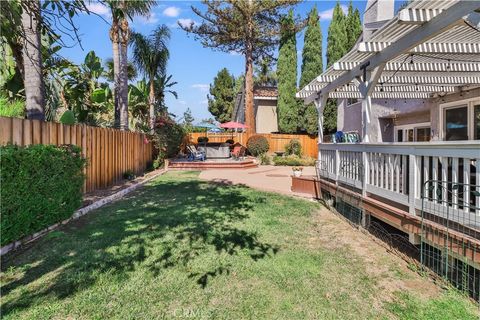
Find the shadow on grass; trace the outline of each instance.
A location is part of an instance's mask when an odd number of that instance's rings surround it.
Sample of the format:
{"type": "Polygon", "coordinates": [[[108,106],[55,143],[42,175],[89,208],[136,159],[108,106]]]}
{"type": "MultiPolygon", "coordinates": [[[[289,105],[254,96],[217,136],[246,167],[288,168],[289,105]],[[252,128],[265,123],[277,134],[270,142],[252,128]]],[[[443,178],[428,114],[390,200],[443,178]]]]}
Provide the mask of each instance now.
{"type": "Polygon", "coordinates": [[[145,273],[145,277],[157,276],[165,269],[185,265],[203,255],[213,255],[213,262],[185,276],[195,279],[198,285],[205,288],[211,278],[230,272],[230,265],[223,265],[215,257],[221,254],[237,255],[241,252],[255,261],[277,253],[278,247],[259,241],[257,234],[239,228],[239,222],[246,220],[258,204],[266,201],[262,196],[246,196],[243,187],[229,185],[225,183],[211,183],[185,179],[178,181],[168,178],[146,186],[129,197],[65,227],[54,237],[47,238],[18,254],[2,260],[2,314],[6,315],[15,310],[19,311],[49,296],[61,299],[88,288],[102,275],[106,275],[112,281],[122,281],[128,278],[133,271],[145,273]]]}

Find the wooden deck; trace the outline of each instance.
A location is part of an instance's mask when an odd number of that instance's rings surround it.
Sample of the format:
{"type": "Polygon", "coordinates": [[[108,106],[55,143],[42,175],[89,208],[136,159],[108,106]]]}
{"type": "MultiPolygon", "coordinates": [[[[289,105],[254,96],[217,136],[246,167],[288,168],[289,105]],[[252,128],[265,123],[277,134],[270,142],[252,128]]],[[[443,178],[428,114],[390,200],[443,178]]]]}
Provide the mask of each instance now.
{"type": "Polygon", "coordinates": [[[255,168],[258,166],[252,158],[247,158],[243,160],[224,159],[226,160],[214,160],[198,161],[176,160],[170,160],[168,164],[168,169],[179,170],[200,170],[223,169],[242,169],[255,168]]]}

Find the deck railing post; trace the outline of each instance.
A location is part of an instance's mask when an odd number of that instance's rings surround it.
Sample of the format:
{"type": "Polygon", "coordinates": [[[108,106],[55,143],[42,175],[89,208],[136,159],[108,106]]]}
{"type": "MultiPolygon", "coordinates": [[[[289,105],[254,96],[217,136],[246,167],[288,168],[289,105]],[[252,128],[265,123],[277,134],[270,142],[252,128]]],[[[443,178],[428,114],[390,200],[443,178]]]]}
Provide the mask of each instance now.
{"type": "Polygon", "coordinates": [[[416,215],[415,208],[415,200],[417,193],[417,181],[419,178],[417,175],[417,170],[418,172],[416,157],[414,154],[410,154],[409,156],[408,173],[409,182],[408,183],[408,189],[409,209],[409,213],[413,215],[416,215]]]}
{"type": "Polygon", "coordinates": [[[362,196],[365,197],[367,193],[366,191],[367,183],[369,179],[369,168],[368,155],[366,151],[364,149],[362,152],[362,160],[363,164],[362,169],[363,170],[362,175],[362,196]]]}
{"type": "Polygon", "coordinates": [[[337,148],[335,151],[335,184],[338,185],[339,176],[340,168],[340,152],[337,148]]]}

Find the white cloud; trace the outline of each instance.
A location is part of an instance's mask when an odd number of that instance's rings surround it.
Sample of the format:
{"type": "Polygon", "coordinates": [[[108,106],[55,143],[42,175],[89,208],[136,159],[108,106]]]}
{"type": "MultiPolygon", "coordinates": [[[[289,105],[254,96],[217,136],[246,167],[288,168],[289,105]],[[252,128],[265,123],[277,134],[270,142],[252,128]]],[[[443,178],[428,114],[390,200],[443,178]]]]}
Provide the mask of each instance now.
{"type": "Polygon", "coordinates": [[[163,15],[167,16],[168,17],[178,17],[180,13],[180,8],[172,6],[171,7],[167,7],[167,8],[163,10],[163,15]]]}
{"type": "Polygon", "coordinates": [[[186,105],[187,104],[186,101],[182,100],[178,100],[178,103],[182,105],[186,105]]]}
{"type": "MultiPolygon", "coordinates": [[[[327,10],[319,12],[319,18],[322,20],[331,20],[333,16],[333,14],[334,8],[332,8],[327,10]]],[[[343,11],[346,15],[348,12],[348,7],[345,5],[341,5],[342,12],[343,11]]]]}
{"type": "Polygon", "coordinates": [[[96,14],[103,16],[106,18],[109,18],[111,13],[110,12],[109,8],[104,5],[100,3],[88,3],[86,6],[89,11],[96,14]]]}
{"type": "Polygon", "coordinates": [[[207,84],[193,84],[192,87],[193,88],[199,89],[200,91],[205,92],[209,90],[209,85],[207,84]]]}
{"type": "Polygon", "coordinates": [[[178,24],[174,24],[178,27],[178,26],[179,23],[182,27],[188,27],[193,24],[197,24],[195,23],[197,22],[189,18],[181,18],[177,20],[177,22],[178,24]]]}
{"type": "Polygon", "coordinates": [[[233,56],[238,56],[242,55],[242,54],[236,51],[229,51],[229,54],[233,56]]]}
{"type": "Polygon", "coordinates": [[[147,16],[137,16],[134,18],[136,23],[137,22],[138,22],[142,24],[154,24],[158,23],[159,20],[154,11],[147,16]]]}
{"type": "Polygon", "coordinates": [[[202,100],[200,103],[200,104],[205,105],[209,104],[208,103],[208,99],[204,99],[206,100],[202,100]]]}

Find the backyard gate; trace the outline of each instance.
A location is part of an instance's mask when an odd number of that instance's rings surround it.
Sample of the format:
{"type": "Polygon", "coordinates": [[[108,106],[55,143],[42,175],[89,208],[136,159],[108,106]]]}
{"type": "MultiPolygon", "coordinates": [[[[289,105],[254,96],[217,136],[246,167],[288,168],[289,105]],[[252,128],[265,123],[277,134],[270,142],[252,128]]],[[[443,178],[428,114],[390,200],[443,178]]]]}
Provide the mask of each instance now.
{"type": "Polygon", "coordinates": [[[420,258],[421,264],[452,284],[458,289],[468,294],[475,300],[480,302],[480,248],[478,244],[480,240],[480,186],[469,184],[468,178],[464,178],[467,183],[450,182],[435,180],[429,180],[424,183],[422,192],[421,229],[421,243],[420,258]]]}

